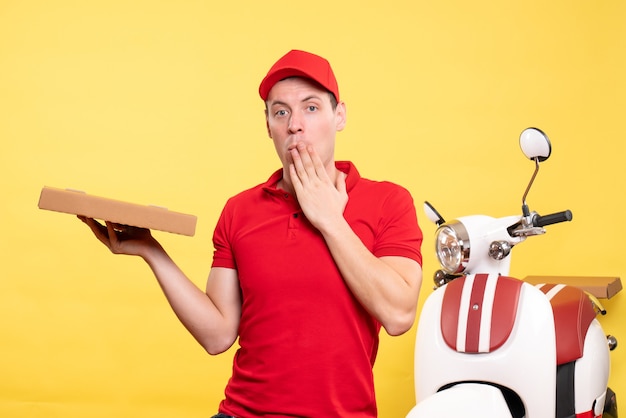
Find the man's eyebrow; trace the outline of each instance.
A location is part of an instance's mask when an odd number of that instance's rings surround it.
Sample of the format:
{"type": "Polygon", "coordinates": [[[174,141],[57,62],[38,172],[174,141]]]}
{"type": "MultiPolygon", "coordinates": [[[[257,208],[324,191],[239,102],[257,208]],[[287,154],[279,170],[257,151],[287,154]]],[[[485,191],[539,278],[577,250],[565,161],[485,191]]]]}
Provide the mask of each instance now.
{"type": "MultiPolygon", "coordinates": [[[[318,100],[319,101],[323,100],[321,95],[313,94],[303,98],[300,102],[300,103],[304,103],[308,101],[314,100],[318,100]]],[[[285,106],[289,107],[289,106],[286,102],[279,100],[275,100],[269,103],[269,107],[278,106],[285,106]]]]}
{"type": "Polygon", "coordinates": [[[287,106],[287,103],[284,102],[279,100],[276,100],[269,103],[270,108],[271,107],[276,105],[283,106],[287,106]]]}
{"type": "Polygon", "coordinates": [[[303,99],[301,102],[304,102],[312,100],[322,100],[322,97],[317,95],[310,95],[303,99]]]}

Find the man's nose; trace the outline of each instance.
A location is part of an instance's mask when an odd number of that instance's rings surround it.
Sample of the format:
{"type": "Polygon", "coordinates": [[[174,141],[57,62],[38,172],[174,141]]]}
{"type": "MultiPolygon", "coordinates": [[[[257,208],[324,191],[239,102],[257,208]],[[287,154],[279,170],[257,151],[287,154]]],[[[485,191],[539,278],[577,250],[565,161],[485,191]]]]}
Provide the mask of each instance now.
{"type": "Polygon", "coordinates": [[[289,120],[289,124],[288,128],[290,133],[294,133],[303,131],[303,123],[302,116],[297,114],[298,113],[292,113],[290,118],[289,120]]]}

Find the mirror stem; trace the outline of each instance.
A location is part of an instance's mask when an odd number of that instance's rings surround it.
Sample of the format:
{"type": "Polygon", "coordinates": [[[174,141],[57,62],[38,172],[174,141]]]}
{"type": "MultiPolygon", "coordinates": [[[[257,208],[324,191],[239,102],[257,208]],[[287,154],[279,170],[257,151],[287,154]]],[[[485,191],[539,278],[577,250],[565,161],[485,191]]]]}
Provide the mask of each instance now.
{"type": "Polygon", "coordinates": [[[526,202],[526,198],[539,170],[539,157],[535,157],[533,160],[535,161],[535,170],[527,187],[522,199],[523,207],[522,205],[523,215],[526,217],[530,215],[530,214],[527,203],[526,202]]]}

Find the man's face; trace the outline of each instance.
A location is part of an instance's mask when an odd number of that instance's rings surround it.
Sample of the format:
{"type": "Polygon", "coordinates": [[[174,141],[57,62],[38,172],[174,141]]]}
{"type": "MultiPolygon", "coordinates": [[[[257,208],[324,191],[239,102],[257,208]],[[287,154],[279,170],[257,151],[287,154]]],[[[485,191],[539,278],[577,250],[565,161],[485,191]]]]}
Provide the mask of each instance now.
{"type": "Polygon", "coordinates": [[[278,155],[285,169],[293,162],[289,152],[300,142],[313,146],[327,168],[334,167],[334,148],[336,132],[342,130],[345,125],[345,105],[340,103],[333,109],[328,91],[307,79],[294,77],[283,80],[275,84],[270,91],[267,100],[266,118],[268,133],[272,139],[278,155]]]}

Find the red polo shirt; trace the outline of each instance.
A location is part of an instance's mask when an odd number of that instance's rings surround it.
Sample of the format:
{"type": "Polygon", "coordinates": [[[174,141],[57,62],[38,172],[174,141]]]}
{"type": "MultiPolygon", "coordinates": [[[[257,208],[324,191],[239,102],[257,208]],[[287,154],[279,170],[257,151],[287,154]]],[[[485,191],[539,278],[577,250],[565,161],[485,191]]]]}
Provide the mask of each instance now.
{"type": "MultiPolygon", "coordinates": [[[[225,391],[226,398],[220,404],[220,412],[239,417],[377,417],[372,369],[378,349],[380,324],[365,311],[346,286],[321,235],[305,218],[295,198],[275,186],[282,177],[280,169],[266,182],[232,197],[225,206],[215,230],[213,267],[237,268],[243,302],[239,333],[239,348],[234,358],[233,373],[225,391]]],[[[412,198],[407,190],[390,182],[377,182],[361,178],[353,164],[339,161],[336,168],[347,173],[346,185],[349,197],[344,216],[366,247],[376,256],[404,256],[421,263],[420,247],[422,239],[412,198]]]]}

